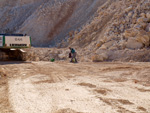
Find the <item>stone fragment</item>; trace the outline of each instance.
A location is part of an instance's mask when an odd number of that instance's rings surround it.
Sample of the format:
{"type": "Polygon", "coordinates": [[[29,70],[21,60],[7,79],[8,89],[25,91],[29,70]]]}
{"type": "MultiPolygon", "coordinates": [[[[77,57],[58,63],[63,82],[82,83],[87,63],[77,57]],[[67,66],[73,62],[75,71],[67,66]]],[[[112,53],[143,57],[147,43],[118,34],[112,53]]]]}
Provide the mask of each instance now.
{"type": "Polygon", "coordinates": [[[126,44],[126,48],[131,49],[139,49],[143,48],[143,44],[140,42],[139,42],[136,40],[132,38],[128,39],[128,40],[126,44]]]}
{"type": "Polygon", "coordinates": [[[136,38],[137,41],[141,43],[147,47],[149,46],[150,42],[150,37],[146,31],[142,30],[140,30],[137,35],[136,38]]]}
{"type": "Polygon", "coordinates": [[[131,6],[127,8],[126,7],[125,12],[128,12],[132,10],[134,8],[131,6]]]}
{"type": "Polygon", "coordinates": [[[150,21],[150,19],[149,18],[145,18],[141,17],[137,19],[137,23],[141,23],[145,22],[146,23],[150,21]]]}
{"type": "Polygon", "coordinates": [[[102,49],[107,49],[112,46],[115,42],[114,40],[107,42],[102,45],[101,48],[102,49]]]}
{"type": "Polygon", "coordinates": [[[132,17],[133,13],[131,12],[129,12],[128,15],[128,17],[132,17]]]}
{"type": "Polygon", "coordinates": [[[149,11],[146,15],[146,17],[150,19],[150,13],[149,11]]]}
{"type": "Polygon", "coordinates": [[[35,57],[35,61],[40,61],[40,58],[39,57],[35,57]]]}
{"type": "Polygon", "coordinates": [[[105,53],[103,53],[99,55],[93,55],[92,57],[92,61],[95,62],[100,62],[104,61],[108,59],[108,55],[105,53]]]}
{"type": "Polygon", "coordinates": [[[145,30],[148,32],[150,32],[150,23],[148,23],[145,30]]]}
{"type": "Polygon", "coordinates": [[[140,16],[144,18],[146,17],[146,14],[145,13],[141,13],[140,16]]]}
{"type": "Polygon", "coordinates": [[[130,29],[126,30],[125,31],[123,35],[125,36],[125,38],[131,37],[135,37],[137,34],[138,32],[139,31],[133,28],[130,29]]]}
{"type": "Polygon", "coordinates": [[[139,24],[142,29],[145,29],[147,25],[147,24],[143,22],[139,24]]]}

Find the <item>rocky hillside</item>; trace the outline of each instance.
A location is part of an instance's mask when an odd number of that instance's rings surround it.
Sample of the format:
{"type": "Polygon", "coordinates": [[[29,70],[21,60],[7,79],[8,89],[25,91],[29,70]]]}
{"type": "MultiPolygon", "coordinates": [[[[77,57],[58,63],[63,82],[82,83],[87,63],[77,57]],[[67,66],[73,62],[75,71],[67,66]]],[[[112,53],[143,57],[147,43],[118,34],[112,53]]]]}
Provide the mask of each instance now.
{"type": "Polygon", "coordinates": [[[32,40],[33,46],[39,46],[43,47],[56,46],[61,40],[66,39],[69,35],[68,33],[75,30],[79,30],[80,32],[81,27],[91,20],[97,10],[99,6],[103,5],[106,1],[107,0],[87,0],[75,0],[12,0],[1,0],[0,3],[0,32],[15,33],[15,32],[19,33],[23,33],[31,36],[32,40]]]}
{"type": "Polygon", "coordinates": [[[32,48],[29,53],[30,58],[26,58],[29,59],[46,60],[50,59],[50,56],[57,57],[57,59],[66,59],[68,52],[68,48],[63,48],[69,46],[73,47],[77,50],[80,61],[110,61],[115,60],[128,61],[132,60],[137,61],[149,61],[150,52],[149,48],[150,44],[150,0],[87,0],[67,0],[21,0],[23,1],[17,0],[13,1],[5,0],[0,0],[0,32],[11,32],[26,33],[32,37],[32,42],[34,46],[49,47],[57,46],[63,49],[38,49],[32,48]]]}
{"type": "MultiPolygon", "coordinates": [[[[80,55],[91,58],[90,57],[95,61],[102,61],[106,59],[116,59],[120,57],[127,57],[128,54],[130,56],[129,57],[133,55],[138,57],[138,56],[140,49],[144,52],[146,47],[149,51],[150,41],[150,1],[148,0],[108,0],[104,5],[100,6],[96,13],[96,14],[92,21],[83,27],[81,31],[77,33],[74,31],[72,35],[69,39],[70,45],[76,47],[76,48],[80,47],[80,55]],[[129,53],[126,51],[131,51],[133,50],[135,52],[129,52],[129,53]]],[[[129,59],[131,58],[127,58],[125,59],[129,59]]],[[[143,59],[138,59],[141,60],[143,59]]]]}

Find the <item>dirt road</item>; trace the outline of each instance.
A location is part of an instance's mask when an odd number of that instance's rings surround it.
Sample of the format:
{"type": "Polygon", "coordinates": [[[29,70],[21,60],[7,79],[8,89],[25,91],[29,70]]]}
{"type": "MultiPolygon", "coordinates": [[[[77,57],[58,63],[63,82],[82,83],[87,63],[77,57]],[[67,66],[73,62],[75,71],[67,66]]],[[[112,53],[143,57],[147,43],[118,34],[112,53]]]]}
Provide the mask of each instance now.
{"type": "Polygon", "coordinates": [[[0,113],[150,113],[150,63],[118,63],[113,62],[111,63],[82,63],[74,64],[63,62],[53,62],[55,63],[47,62],[4,62],[6,63],[1,62],[0,69],[0,76],[1,74],[0,83],[0,113]]]}

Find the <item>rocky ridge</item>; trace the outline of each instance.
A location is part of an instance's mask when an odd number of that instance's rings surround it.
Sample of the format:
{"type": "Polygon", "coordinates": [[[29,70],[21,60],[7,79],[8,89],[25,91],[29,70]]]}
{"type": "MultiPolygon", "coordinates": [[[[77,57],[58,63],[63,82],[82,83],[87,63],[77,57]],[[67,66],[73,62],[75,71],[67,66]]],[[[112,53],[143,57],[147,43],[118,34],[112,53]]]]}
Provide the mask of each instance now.
{"type": "Polygon", "coordinates": [[[150,1],[148,0],[108,0],[103,6],[99,7],[99,8],[94,19],[90,23],[83,27],[83,29],[78,33],[75,31],[73,36],[69,39],[71,46],[80,47],[84,49],[79,53],[83,55],[83,56],[87,54],[91,57],[92,57],[93,61],[102,61],[107,59],[111,59],[110,57],[114,56],[113,53],[118,53],[114,51],[120,51],[120,54],[119,54],[115,54],[118,59],[118,55],[121,57],[125,52],[126,51],[135,51],[132,53],[138,54],[138,50],[140,49],[144,51],[145,48],[149,49],[150,41],[150,11],[149,13],[150,7],[150,1]]]}
{"type": "MultiPolygon", "coordinates": [[[[1,18],[1,27],[2,25],[1,32],[9,26],[13,30],[17,32],[21,32],[31,34],[32,40],[33,45],[42,46],[52,46],[57,45],[58,48],[31,48],[26,55],[24,59],[30,60],[34,60],[38,61],[41,60],[48,61],[53,58],[60,60],[66,60],[68,56],[69,51],[68,46],[75,48],[78,54],[80,61],[119,61],[149,61],[150,31],[150,0],[109,0],[105,1],[93,0],[88,1],[84,0],[79,1],[77,0],[69,1],[71,0],[61,0],[51,1],[47,0],[43,1],[34,1],[29,0],[25,2],[18,1],[16,0],[16,3],[9,1],[7,5],[3,4],[0,7],[0,9],[4,12],[0,14],[0,16],[3,17],[4,13],[7,13],[6,19],[1,18]],[[18,22],[18,26],[14,27],[13,19],[18,22]],[[24,8],[30,8],[29,13],[25,12],[24,8]],[[25,18],[20,18],[21,16],[26,14],[25,18]],[[21,8],[24,13],[18,12],[21,8]],[[4,5],[6,6],[4,11],[2,9],[4,5]],[[14,18],[9,18],[11,16],[14,18]],[[16,16],[17,13],[17,19],[16,16]]],[[[1,3],[5,3],[7,2],[1,1],[1,3]]]]}
{"type": "Polygon", "coordinates": [[[81,27],[91,20],[98,8],[100,6],[106,2],[105,0],[87,0],[75,0],[20,0],[16,0],[12,1],[6,0],[1,0],[0,3],[0,32],[3,33],[21,33],[26,34],[32,37],[32,45],[35,47],[54,47],[64,39],[66,40],[68,37],[68,33],[77,29],[78,30],[80,31],[81,27]]]}

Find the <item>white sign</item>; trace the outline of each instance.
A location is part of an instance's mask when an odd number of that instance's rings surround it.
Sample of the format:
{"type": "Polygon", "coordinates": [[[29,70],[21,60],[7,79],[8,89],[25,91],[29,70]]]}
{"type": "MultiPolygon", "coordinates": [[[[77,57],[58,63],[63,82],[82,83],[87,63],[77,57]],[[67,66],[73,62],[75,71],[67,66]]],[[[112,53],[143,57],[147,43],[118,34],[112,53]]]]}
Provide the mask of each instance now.
{"type": "Polygon", "coordinates": [[[26,45],[26,46],[23,46],[26,47],[27,46],[28,48],[30,45],[30,37],[28,36],[5,36],[5,43],[7,46],[8,47],[12,46],[10,47],[16,47],[26,45]]]}
{"type": "Polygon", "coordinates": [[[4,46],[3,45],[3,36],[0,36],[0,47],[4,46]]]}

